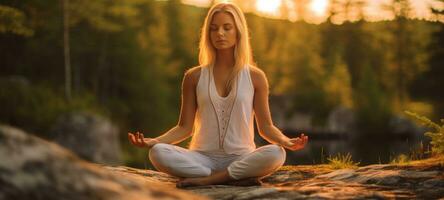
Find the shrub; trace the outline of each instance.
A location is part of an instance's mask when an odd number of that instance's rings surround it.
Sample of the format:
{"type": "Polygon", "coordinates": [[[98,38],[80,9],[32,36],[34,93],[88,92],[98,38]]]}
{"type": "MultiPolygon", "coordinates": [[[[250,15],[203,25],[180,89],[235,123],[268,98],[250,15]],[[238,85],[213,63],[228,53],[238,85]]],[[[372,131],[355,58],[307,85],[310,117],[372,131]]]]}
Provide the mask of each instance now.
{"type": "Polygon", "coordinates": [[[432,129],[432,131],[426,132],[425,135],[431,138],[432,152],[434,154],[444,154],[444,119],[440,120],[442,124],[443,125],[440,125],[432,121],[426,117],[425,116],[421,116],[416,113],[408,111],[405,111],[406,114],[420,122],[421,124],[426,126],[432,129]]]}
{"type": "Polygon", "coordinates": [[[0,104],[1,108],[0,117],[0,123],[4,123],[22,128],[27,131],[45,138],[50,138],[49,131],[51,127],[58,117],[65,113],[76,111],[82,111],[102,114],[106,113],[97,105],[94,95],[89,94],[78,95],[69,102],[65,100],[63,94],[59,94],[49,87],[42,85],[35,85],[25,82],[27,81],[7,80],[0,80],[0,104]]]}

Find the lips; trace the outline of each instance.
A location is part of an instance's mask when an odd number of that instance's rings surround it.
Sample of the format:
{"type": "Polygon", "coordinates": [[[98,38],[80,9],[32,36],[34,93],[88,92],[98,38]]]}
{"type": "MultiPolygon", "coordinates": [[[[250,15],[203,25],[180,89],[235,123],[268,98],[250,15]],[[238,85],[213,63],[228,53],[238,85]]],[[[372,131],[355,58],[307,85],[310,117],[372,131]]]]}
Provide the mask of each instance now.
{"type": "Polygon", "coordinates": [[[226,42],[226,40],[218,40],[215,42],[219,43],[226,42]]]}

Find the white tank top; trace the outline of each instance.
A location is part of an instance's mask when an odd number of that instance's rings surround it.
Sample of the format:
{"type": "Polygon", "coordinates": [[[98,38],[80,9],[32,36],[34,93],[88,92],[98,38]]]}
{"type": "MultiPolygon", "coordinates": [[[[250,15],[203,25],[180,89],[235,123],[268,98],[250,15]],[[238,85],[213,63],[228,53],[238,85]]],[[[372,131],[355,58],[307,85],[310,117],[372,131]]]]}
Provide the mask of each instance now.
{"type": "Polygon", "coordinates": [[[224,97],[220,96],[217,92],[212,71],[212,66],[201,66],[200,78],[196,87],[197,107],[193,130],[193,135],[189,149],[194,150],[208,152],[223,152],[227,154],[231,154],[242,155],[254,151],[256,147],[254,140],[254,116],[253,109],[254,87],[250,75],[250,70],[248,65],[241,70],[238,75],[233,88],[230,92],[228,96],[224,97]]]}

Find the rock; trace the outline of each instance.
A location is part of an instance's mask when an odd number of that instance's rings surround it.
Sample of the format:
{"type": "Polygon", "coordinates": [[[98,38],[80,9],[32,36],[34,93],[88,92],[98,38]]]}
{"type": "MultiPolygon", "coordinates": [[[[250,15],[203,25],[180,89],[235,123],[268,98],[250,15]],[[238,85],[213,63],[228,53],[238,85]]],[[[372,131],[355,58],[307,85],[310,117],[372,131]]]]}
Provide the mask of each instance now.
{"type": "Polygon", "coordinates": [[[330,173],[318,176],[318,178],[325,178],[333,180],[344,180],[356,177],[356,175],[355,170],[351,169],[339,169],[341,170],[337,170],[330,173]]]}
{"type": "Polygon", "coordinates": [[[348,108],[341,106],[337,107],[335,107],[330,113],[327,120],[327,129],[332,132],[343,133],[343,134],[348,133],[350,133],[354,131],[356,120],[354,111],[348,108]]]}
{"type": "Polygon", "coordinates": [[[200,187],[186,188],[187,191],[189,191],[193,192],[197,194],[203,195],[213,199],[224,200],[231,200],[235,198],[238,194],[242,194],[242,193],[251,191],[256,189],[260,187],[256,186],[248,187],[237,187],[222,185],[214,185],[212,186],[204,186],[200,187]]]}
{"type": "Polygon", "coordinates": [[[163,174],[154,179],[146,178],[138,174],[129,175],[127,174],[123,176],[96,164],[89,163],[80,159],[76,155],[54,143],[49,142],[27,134],[20,130],[11,127],[0,125],[0,199],[12,199],[16,200],[25,199],[43,199],[47,200],[54,199],[127,199],[131,200],[136,199],[207,199],[204,197],[176,189],[173,185],[164,182],[160,177],[168,177],[163,174]]]}
{"type": "Polygon", "coordinates": [[[245,200],[256,199],[363,199],[438,199],[444,197],[444,156],[432,158],[400,165],[384,164],[363,166],[356,169],[344,169],[334,170],[327,165],[312,165],[284,166],[274,173],[262,179],[262,186],[252,186],[244,187],[228,185],[213,185],[187,188],[179,190],[175,188],[177,178],[161,172],[139,169],[123,166],[110,166],[93,164],[79,159],[75,155],[55,144],[25,134],[21,131],[8,127],[0,126],[0,180],[0,199],[202,199],[206,198],[228,200],[241,199],[245,200]]]}
{"type": "Polygon", "coordinates": [[[433,178],[437,176],[443,172],[435,171],[417,171],[407,170],[395,169],[389,165],[371,165],[369,166],[363,167],[358,170],[348,169],[337,170],[330,173],[319,176],[317,178],[327,178],[333,180],[338,180],[355,182],[362,183],[367,183],[383,185],[393,185],[398,184],[405,179],[422,179],[433,178]]]}
{"type": "Polygon", "coordinates": [[[423,186],[427,188],[436,188],[441,187],[439,188],[444,188],[444,179],[440,178],[435,178],[437,179],[430,179],[423,182],[423,186]]]}
{"type": "Polygon", "coordinates": [[[60,117],[52,128],[52,134],[56,142],[74,152],[82,158],[93,162],[107,164],[121,164],[121,151],[119,143],[118,130],[110,121],[93,114],[83,113],[72,113],[60,117]]]}
{"type": "Polygon", "coordinates": [[[263,187],[249,187],[211,186],[191,188],[186,189],[215,199],[235,199],[239,198],[244,199],[388,199],[399,198],[410,199],[414,198],[427,199],[434,199],[444,197],[444,180],[441,166],[439,160],[430,166],[418,165],[419,166],[411,165],[399,166],[386,164],[372,165],[361,167],[357,169],[345,169],[333,170],[324,165],[300,166],[286,166],[269,176],[262,179],[264,183],[263,187]],[[268,188],[275,188],[276,190],[271,190],[268,188]]]}
{"type": "Polygon", "coordinates": [[[274,188],[258,188],[245,192],[239,194],[234,197],[234,200],[242,200],[255,199],[259,197],[275,193],[279,192],[278,191],[278,190],[274,188]]]}
{"type": "Polygon", "coordinates": [[[407,133],[411,133],[415,135],[416,136],[422,136],[424,132],[428,131],[427,130],[417,125],[410,119],[403,116],[392,116],[389,121],[390,131],[391,129],[393,133],[398,134],[407,133]]]}
{"type": "Polygon", "coordinates": [[[403,170],[399,172],[399,175],[404,178],[414,179],[421,178],[427,179],[428,178],[433,178],[437,176],[443,172],[435,171],[417,171],[403,170]]]}

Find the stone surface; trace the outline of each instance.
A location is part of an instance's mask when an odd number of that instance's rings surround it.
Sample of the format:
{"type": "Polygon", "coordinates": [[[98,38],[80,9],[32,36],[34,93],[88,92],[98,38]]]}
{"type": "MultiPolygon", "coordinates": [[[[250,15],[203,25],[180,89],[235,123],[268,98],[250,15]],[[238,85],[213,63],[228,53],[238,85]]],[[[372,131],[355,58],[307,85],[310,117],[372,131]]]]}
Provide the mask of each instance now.
{"type": "Polygon", "coordinates": [[[0,125],[0,199],[12,199],[16,200],[25,199],[43,200],[58,199],[126,199],[132,200],[137,199],[207,199],[204,197],[181,190],[176,189],[173,184],[168,182],[167,176],[161,173],[151,172],[159,175],[154,179],[150,179],[136,173],[123,167],[119,167],[118,170],[107,170],[107,168],[97,164],[93,164],[80,159],[76,155],[54,143],[51,143],[27,134],[20,130],[10,127],[0,125]],[[115,173],[112,172],[119,171],[128,171],[131,173],[115,173]]]}
{"type": "Polygon", "coordinates": [[[225,185],[213,185],[178,189],[174,187],[178,179],[165,173],[149,170],[139,169],[123,166],[110,166],[93,164],[79,159],[73,154],[57,145],[25,134],[19,130],[0,125],[0,199],[205,199],[239,200],[262,199],[397,199],[435,199],[444,198],[444,156],[432,158],[400,165],[388,164],[370,165],[352,169],[345,169],[333,170],[327,165],[311,165],[285,166],[269,176],[262,178],[262,186],[252,186],[244,187],[225,185]]]}
{"type": "MultiPolygon", "coordinates": [[[[347,169],[333,170],[327,165],[315,165],[285,166],[273,174],[262,179],[263,186],[237,187],[226,185],[217,185],[194,187],[183,189],[214,199],[231,200],[242,199],[246,200],[251,199],[435,199],[444,197],[444,184],[443,165],[436,161],[428,163],[397,166],[398,165],[371,165],[355,169],[347,169]]],[[[108,170],[118,173],[131,174],[143,177],[148,181],[159,181],[173,185],[178,179],[163,173],[149,170],[137,169],[126,167],[104,167],[108,170]]]]}
{"type": "Polygon", "coordinates": [[[52,128],[52,134],[56,142],[74,152],[82,158],[93,162],[107,164],[120,164],[121,160],[120,156],[121,152],[118,135],[118,128],[112,124],[109,120],[93,114],[85,113],[70,113],[60,117],[52,128]]]}

